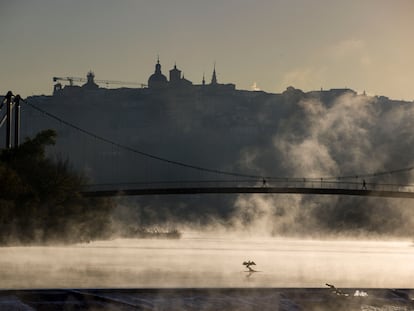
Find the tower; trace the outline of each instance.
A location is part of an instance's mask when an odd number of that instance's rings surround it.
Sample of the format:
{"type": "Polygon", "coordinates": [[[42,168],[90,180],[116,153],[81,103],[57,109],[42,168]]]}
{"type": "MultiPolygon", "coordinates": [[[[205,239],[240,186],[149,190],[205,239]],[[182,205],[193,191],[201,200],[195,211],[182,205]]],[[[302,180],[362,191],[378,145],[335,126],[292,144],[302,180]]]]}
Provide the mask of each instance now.
{"type": "Polygon", "coordinates": [[[170,83],[172,83],[174,84],[179,82],[181,78],[181,72],[178,68],[177,70],[176,64],[174,64],[174,68],[170,70],[170,83]]]}
{"type": "Polygon", "coordinates": [[[217,84],[217,80],[215,66],[215,62],[214,65],[213,73],[211,81],[211,85],[215,85],[217,84]]]}
{"type": "Polygon", "coordinates": [[[87,81],[83,86],[84,88],[91,89],[97,89],[100,87],[94,82],[95,74],[91,71],[90,70],[87,74],[87,81]]]}
{"type": "Polygon", "coordinates": [[[94,84],[94,78],[95,76],[93,72],[91,71],[89,71],[87,75],[87,83],[90,84],[94,84]]]}

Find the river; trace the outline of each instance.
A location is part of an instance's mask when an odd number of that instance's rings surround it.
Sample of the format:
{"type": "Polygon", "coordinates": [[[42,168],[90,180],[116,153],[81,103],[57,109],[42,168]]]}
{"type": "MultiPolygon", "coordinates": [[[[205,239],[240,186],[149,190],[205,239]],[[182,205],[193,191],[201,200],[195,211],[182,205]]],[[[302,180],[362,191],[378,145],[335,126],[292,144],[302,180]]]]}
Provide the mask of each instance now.
{"type": "Polygon", "coordinates": [[[275,238],[237,238],[233,236],[186,232],[181,239],[173,240],[151,239],[119,239],[64,246],[0,247],[0,288],[5,289],[48,288],[163,288],[284,287],[324,287],[327,282],[338,287],[369,288],[414,288],[414,248],[411,241],[360,241],[295,239],[275,238]],[[242,264],[246,260],[253,260],[256,264],[254,268],[260,272],[250,274],[242,264]]]}

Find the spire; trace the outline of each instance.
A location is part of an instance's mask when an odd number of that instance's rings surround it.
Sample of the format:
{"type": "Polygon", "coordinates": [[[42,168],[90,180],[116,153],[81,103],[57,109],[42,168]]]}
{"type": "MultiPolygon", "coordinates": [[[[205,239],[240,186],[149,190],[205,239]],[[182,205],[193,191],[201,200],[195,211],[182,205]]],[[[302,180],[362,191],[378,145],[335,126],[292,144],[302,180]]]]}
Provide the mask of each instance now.
{"type": "Polygon", "coordinates": [[[217,84],[217,80],[215,66],[216,65],[214,62],[213,76],[212,74],[211,84],[213,85],[217,84]]]}
{"type": "Polygon", "coordinates": [[[161,67],[159,59],[159,55],[157,55],[157,63],[155,67],[155,73],[160,74],[161,74],[161,67]]]}

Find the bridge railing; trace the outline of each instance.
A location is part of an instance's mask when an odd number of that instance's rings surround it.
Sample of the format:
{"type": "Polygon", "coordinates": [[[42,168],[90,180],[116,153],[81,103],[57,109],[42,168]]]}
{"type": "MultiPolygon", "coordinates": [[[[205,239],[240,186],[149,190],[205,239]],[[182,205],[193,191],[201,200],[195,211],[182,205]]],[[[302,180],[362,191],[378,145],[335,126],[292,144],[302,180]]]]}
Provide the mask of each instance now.
{"type": "Polygon", "coordinates": [[[148,181],[125,183],[111,183],[103,184],[85,185],[84,191],[105,191],[137,189],[183,188],[213,188],[240,187],[264,187],[287,188],[302,188],[325,189],[365,190],[378,191],[410,192],[414,192],[414,185],[394,184],[367,182],[365,184],[361,181],[342,181],[330,180],[288,179],[266,180],[247,179],[243,180],[200,180],[156,181],[148,181]]]}

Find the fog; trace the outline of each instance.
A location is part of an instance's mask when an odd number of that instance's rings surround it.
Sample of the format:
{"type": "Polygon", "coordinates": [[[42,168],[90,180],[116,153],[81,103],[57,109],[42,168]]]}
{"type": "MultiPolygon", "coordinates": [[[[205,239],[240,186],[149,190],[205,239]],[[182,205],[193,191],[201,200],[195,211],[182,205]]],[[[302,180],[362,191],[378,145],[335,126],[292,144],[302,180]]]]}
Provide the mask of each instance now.
{"type": "Polygon", "coordinates": [[[391,287],[396,288],[412,288],[414,249],[410,241],[358,241],[272,238],[256,238],[243,235],[238,237],[214,233],[206,233],[186,232],[181,240],[141,239],[118,239],[107,241],[100,241],[63,247],[8,247],[0,248],[0,270],[1,288],[121,288],[130,287],[138,288],[225,287],[325,287],[325,283],[334,284],[338,287],[369,288],[391,287]],[[248,273],[241,262],[252,259],[256,264],[255,269],[260,272],[248,273]]]}
{"type": "MultiPolygon", "coordinates": [[[[112,217],[124,225],[178,227],[184,236],[176,240],[146,239],[117,239],[114,231],[113,239],[63,247],[9,247],[0,249],[0,276],[3,288],[98,287],[323,287],[326,282],[341,287],[412,287],[414,249],[411,244],[414,213],[412,200],[337,196],[284,195],[255,195],[166,196],[116,199],[112,217]],[[248,274],[242,264],[246,259],[255,261],[260,272],[248,274]]],[[[184,162],[217,169],[266,176],[312,178],[339,181],[341,176],[355,176],[346,180],[362,184],[361,175],[413,166],[414,126],[414,106],[410,103],[343,92],[338,95],[336,91],[307,93],[289,87],[283,94],[254,93],[246,95],[197,97],[168,99],[161,97],[145,99],[145,94],[136,94],[131,90],[114,94],[106,90],[107,99],[97,95],[90,99],[90,110],[85,110],[81,98],[76,101],[42,103],[45,109],[62,115],[84,128],[125,145],[184,162]],[[111,95],[114,102],[130,109],[120,109],[111,102],[111,95]],[[105,111],[99,119],[94,118],[98,111],[105,111]]],[[[137,156],[115,146],[107,146],[102,141],[74,134],[60,124],[58,135],[57,153],[70,154],[75,166],[85,171],[92,182],[125,182],[140,178],[144,182],[181,179],[211,179],[211,176],[137,156]],[[99,155],[88,158],[91,153],[99,155]]],[[[401,173],[367,177],[368,188],[373,183],[412,183],[413,170],[401,173]]],[[[44,120],[33,114],[34,124],[45,126],[44,120]]]]}
{"type": "MultiPolygon", "coordinates": [[[[277,129],[272,136],[272,145],[267,148],[259,145],[246,156],[251,167],[266,167],[265,174],[276,167],[280,176],[301,177],[338,181],[344,180],[339,176],[356,176],[345,180],[362,184],[363,174],[387,171],[397,167],[409,167],[413,165],[412,152],[414,137],[414,127],[411,121],[414,114],[414,107],[411,103],[397,102],[382,98],[360,96],[350,93],[334,97],[332,101],[322,100],[319,96],[305,98],[296,90],[291,89],[284,94],[289,97],[289,92],[301,97],[290,109],[289,114],[278,113],[284,117],[279,120],[277,129]]],[[[412,236],[413,214],[411,200],[401,200],[332,196],[325,197],[311,196],[281,196],[241,195],[235,201],[235,222],[242,225],[248,219],[255,229],[261,231],[265,230],[275,235],[307,235],[311,236],[326,235],[377,235],[412,236]]],[[[367,178],[367,183],[390,183],[403,184],[413,182],[413,170],[403,173],[367,178]]]]}
{"type": "MultiPolygon", "coordinates": [[[[90,95],[81,92],[74,96],[31,99],[43,108],[86,129],[127,146],[186,163],[221,170],[264,176],[308,178],[341,181],[340,176],[356,176],[345,180],[363,185],[361,175],[414,166],[412,157],[414,142],[414,107],[413,103],[391,100],[385,97],[358,95],[348,89],[305,93],[291,87],[281,94],[269,94],[261,92],[236,92],[231,94],[166,92],[157,96],[133,90],[104,91],[90,95]]],[[[385,235],[411,237],[414,218],[411,200],[384,199],[336,196],[269,196],[261,195],[217,196],[131,198],[123,200],[118,206],[131,207],[127,218],[141,224],[190,223],[207,225],[224,224],[237,230],[266,231],[268,235],[306,236],[331,235],[385,235]]],[[[76,132],[66,126],[40,115],[26,107],[27,119],[34,121],[26,129],[26,134],[34,133],[38,127],[55,127],[59,133],[56,147],[52,152],[67,156],[77,169],[85,172],[91,183],[145,182],[176,180],[200,180],[219,179],[223,177],[187,169],[143,157],[76,132]]],[[[368,185],[378,183],[412,184],[413,170],[405,172],[365,178],[368,185]]]]}

